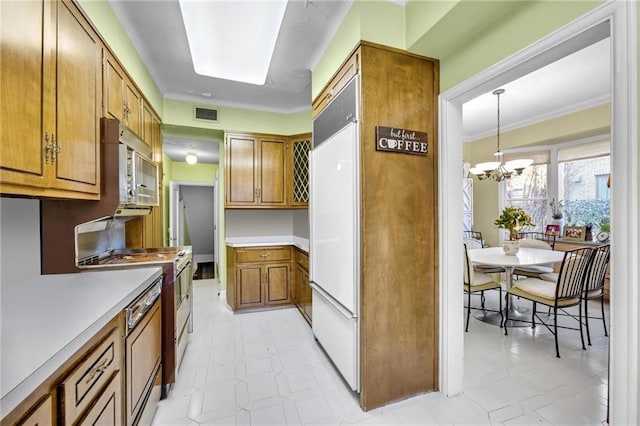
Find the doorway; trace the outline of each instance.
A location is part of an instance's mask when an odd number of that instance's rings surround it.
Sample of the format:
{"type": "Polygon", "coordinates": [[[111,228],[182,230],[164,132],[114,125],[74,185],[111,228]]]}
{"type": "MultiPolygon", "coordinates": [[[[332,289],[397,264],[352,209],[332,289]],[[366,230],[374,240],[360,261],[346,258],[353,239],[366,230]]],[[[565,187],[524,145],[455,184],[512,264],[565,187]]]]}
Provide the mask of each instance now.
{"type": "Polygon", "coordinates": [[[441,94],[439,109],[440,150],[439,154],[440,256],[441,309],[440,328],[440,390],[447,395],[454,395],[463,391],[463,364],[464,332],[462,310],[462,286],[457,284],[461,281],[462,261],[459,255],[459,248],[462,242],[462,183],[461,179],[462,137],[462,104],[477,96],[545,65],[579,46],[583,46],[599,25],[609,26],[612,40],[612,149],[612,191],[611,214],[613,229],[611,271],[615,281],[627,284],[617,287],[611,298],[611,310],[616,313],[611,318],[609,399],[610,419],[616,423],[630,424],[637,422],[638,402],[638,329],[627,325],[638,323],[638,263],[629,260],[638,258],[638,197],[636,183],[638,178],[637,159],[637,88],[636,4],[632,2],[609,2],[512,56],[441,94]]]}
{"type": "Polygon", "coordinates": [[[192,247],[194,270],[194,276],[198,279],[205,279],[217,277],[216,253],[217,249],[216,245],[217,215],[216,183],[203,183],[170,181],[169,210],[169,242],[171,246],[181,246],[186,245],[192,247]]]}

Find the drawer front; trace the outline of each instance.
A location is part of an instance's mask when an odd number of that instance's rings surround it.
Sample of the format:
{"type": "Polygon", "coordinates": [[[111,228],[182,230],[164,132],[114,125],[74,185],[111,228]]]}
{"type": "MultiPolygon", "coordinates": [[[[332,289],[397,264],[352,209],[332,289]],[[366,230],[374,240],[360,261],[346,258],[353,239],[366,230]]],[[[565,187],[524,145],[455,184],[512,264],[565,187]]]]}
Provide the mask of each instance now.
{"type": "Polygon", "coordinates": [[[238,263],[255,262],[262,262],[285,261],[291,259],[291,251],[289,246],[279,246],[277,247],[244,248],[236,250],[236,260],[238,263]]]}
{"type": "Polygon", "coordinates": [[[309,256],[299,251],[297,253],[297,262],[304,270],[308,272],[309,270],[309,256]]]}
{"type": "Polygon", "coordinates": [[[61,384],[64,404],[63,412],[66,424],[70,424],[89,406],[115,373],[120,370],[122,344],[119,336],[118,329],[114,329],[103,342],[89,352],[82,362],[71,372],[61,384]]]}
{"type": "Polygon", "coordinates": [[[106,426],[117,426],[122,424],[122,399],[121,376],[119,372],[113,378],[106,389],[102,393],[96,402],[86,414],[86,415],[78,425],[83,426],[103,425],[106,426]]]}

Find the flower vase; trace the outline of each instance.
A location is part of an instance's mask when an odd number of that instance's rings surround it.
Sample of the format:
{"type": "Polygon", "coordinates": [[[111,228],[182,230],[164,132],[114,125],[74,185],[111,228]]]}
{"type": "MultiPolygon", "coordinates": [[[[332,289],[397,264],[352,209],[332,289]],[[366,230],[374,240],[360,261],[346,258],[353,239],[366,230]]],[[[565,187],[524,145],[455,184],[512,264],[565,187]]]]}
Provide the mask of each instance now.
{"type": "Polygon", "coordinates": [[[504,240],[502,244],[503,252],[504,250],[505,255],[510,255],[514,256],[518,254],[519,248],[519,240],[504,240]]]}

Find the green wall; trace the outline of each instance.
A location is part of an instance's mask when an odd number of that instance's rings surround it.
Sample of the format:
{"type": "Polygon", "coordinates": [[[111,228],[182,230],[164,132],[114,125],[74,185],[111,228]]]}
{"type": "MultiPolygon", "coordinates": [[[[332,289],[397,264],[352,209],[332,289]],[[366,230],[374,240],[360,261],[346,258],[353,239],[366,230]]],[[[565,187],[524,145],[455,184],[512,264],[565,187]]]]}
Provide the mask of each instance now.
{"type": "Polygon", "coordinates": [[[108,2],[103,0],[78,0],[79,4],[107,43],[112,51],[130,76],[143,93],[145,97],[162,120],[163,117],[163,96],[127,35],[125,30],[121,25],[108,2]]]}

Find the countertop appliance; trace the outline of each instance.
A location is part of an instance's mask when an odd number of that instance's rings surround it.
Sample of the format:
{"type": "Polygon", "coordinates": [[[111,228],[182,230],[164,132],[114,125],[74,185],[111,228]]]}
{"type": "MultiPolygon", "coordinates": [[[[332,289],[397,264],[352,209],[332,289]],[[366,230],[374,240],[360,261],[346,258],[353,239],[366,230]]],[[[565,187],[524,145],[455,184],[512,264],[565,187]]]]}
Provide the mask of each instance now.
{"type": "Polygon", "coordinates": [[[314,147],[310,155],[310,279],[313,292],[312,307],[312,323],[315,336],[353,391],[360,390],[359,364],[360,360],[360,332],[359,315],[360,293],[360,257],[359,253],[360,235],[359,175],[358,114],[358,76],[356,75],[313,122],[314,147]]]}
{"type": "Polygon", "coordinates": [[[178,370],[188,339],[188,333],[192,331],[192,277],[191,273],[192,253],[190,246],[180,247],[146,248],[126,249],[124,239],[124,222],[115,218],[105,218],[75,226],[75,240],[76,266],[81,269],[118,269],[149,266],[161,266],[163,270],[162,295],[162,398],[167,395],[178,374],[178,370]]]}

